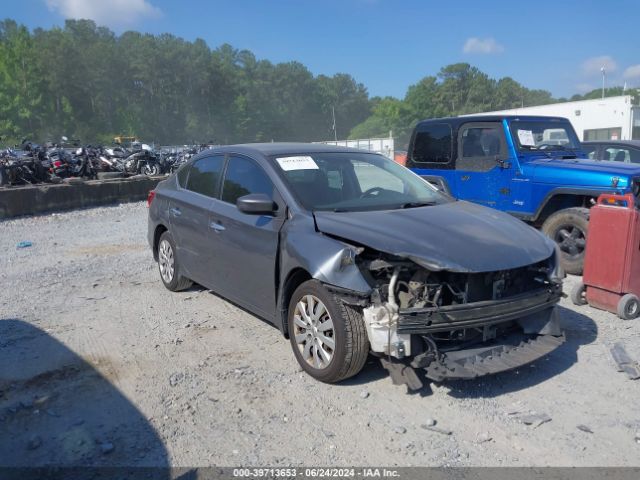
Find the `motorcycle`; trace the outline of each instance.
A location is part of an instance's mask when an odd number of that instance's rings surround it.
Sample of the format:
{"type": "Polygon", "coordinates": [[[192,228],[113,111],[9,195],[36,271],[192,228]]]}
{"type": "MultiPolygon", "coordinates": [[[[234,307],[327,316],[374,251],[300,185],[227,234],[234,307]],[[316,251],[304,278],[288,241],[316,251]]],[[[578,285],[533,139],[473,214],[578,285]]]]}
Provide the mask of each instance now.
{"type": "Polygon", "coordinates": [[[108,171],[117,171],[129,175],[143,174],[149,176],[157,175],[161,174],[161,167],[155,154],[153,153],[148,145],[143,144],[140,150],[132,152],[121,147],[109,148],[105,148],[99,158],[104,169],[108,171]]]}

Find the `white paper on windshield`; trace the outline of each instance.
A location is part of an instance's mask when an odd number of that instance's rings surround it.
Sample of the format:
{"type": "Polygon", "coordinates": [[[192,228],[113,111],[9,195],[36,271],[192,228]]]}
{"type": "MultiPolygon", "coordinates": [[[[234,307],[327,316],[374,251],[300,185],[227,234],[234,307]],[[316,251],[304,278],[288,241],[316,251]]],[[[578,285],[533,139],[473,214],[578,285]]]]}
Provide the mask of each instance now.
{"type": "Polygon", "coordinates": [[[533,136],[533,132],[529,130],[522,130],[518,129],[517,134],[518,132],[518,137],[521,145],[524,146],[536,146],[536,144],[535,140],[533,136]]]}
{"type": "Polygon", "coordinates": [[[292,156],[288,157],[282,157],[276,158],[277,162],[284,171],[301,170],[314,170],[319,169],[318,165],[315,162],[312,157],[308,156],[292,156]]]}

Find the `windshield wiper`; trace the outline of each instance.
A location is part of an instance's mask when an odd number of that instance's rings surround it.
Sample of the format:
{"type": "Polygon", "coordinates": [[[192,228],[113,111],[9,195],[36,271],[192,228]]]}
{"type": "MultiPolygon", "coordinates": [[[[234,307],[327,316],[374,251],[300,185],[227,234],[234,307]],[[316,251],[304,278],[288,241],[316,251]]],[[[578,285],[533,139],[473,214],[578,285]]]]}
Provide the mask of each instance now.
{"type": "Polygon", "coordinates": [[[426,201],[422,202],[407,202],[400,205],[400,208],[405,209],[410,208],[414,208],[426,206],[432,206],[437,205],[438,202],[432,201],[426,201]]]}

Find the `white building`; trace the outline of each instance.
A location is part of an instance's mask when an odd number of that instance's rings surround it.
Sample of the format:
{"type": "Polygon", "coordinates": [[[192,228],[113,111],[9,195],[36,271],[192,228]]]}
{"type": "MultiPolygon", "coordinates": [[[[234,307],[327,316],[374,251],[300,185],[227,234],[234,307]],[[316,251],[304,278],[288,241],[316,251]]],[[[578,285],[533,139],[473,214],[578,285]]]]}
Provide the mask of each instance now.
{"type": "Polygon", "coordinates": [[[366,150],[384,155],[392,159],[394,158],[394,139],[391,131],[388,138],[375,138],[365,139],[343,140],[315,142],[313,143],[321,143],[331,145],[347,147],[366,150]]]}
{"type": "Polygon", "coordinates": [[[600,99],[586,100],[512,109],[500,111],[482,113],[482,115],[491,114],[555,116],[569,118],[581,141],[596,140],[619,140],[640,139],[640,106],[634,105],[634,97],[627,95],[600,99]]]}

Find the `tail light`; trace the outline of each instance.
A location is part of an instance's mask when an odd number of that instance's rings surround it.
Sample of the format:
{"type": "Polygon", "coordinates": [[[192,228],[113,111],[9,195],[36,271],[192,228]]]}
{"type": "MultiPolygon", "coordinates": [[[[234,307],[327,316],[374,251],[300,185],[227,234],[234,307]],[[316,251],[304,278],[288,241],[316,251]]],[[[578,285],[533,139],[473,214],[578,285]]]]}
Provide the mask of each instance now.
{"type": "Polygon", "coordinates": [[[149,208],[155,196],[155,190],[150,190],[152,191],[149,191],[147,199],[147,204],[149,208]]]}

